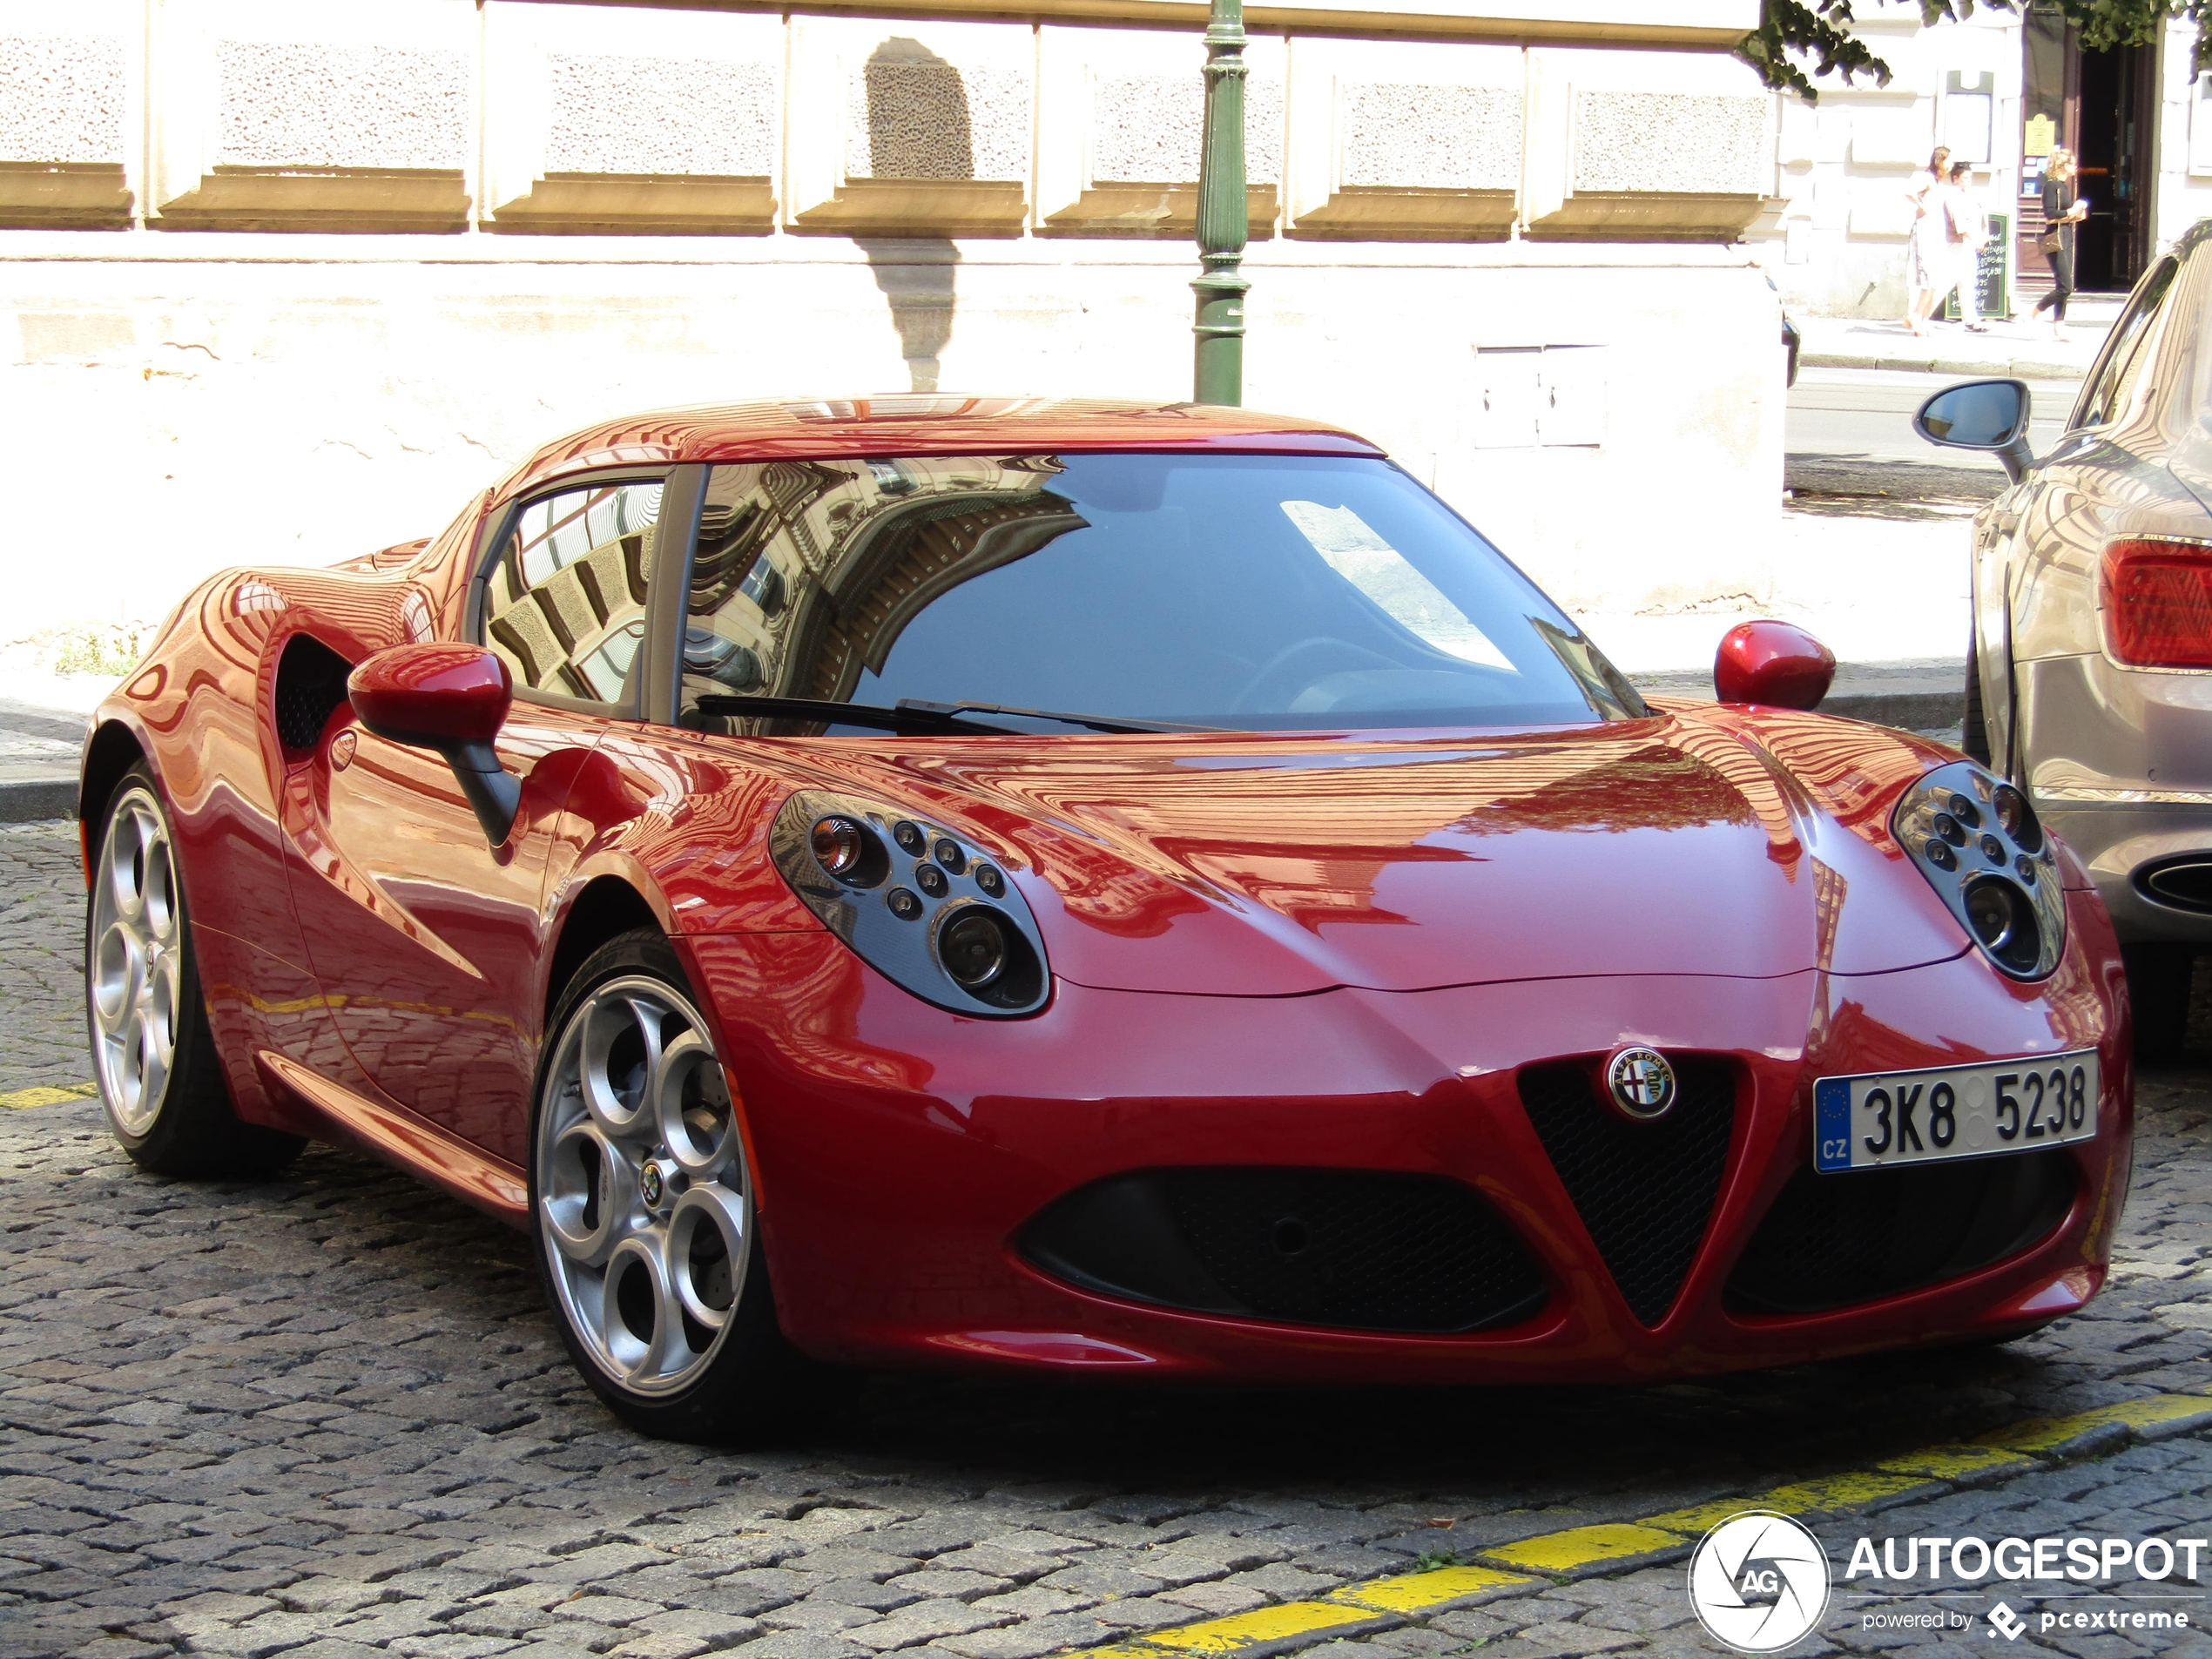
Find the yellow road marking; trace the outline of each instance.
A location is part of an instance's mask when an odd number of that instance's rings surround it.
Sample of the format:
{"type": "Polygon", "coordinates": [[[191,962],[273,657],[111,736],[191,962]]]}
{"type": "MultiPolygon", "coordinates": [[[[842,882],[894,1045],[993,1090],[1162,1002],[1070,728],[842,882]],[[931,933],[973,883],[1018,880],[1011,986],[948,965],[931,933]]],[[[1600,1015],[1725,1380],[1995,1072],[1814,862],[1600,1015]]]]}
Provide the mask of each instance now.
{"type": "Polygon", "coordinates": [[[1926,1448],[1918,1452],[1878,1462],[1873,1467],[1883,1472],[1925,1475],[1940,1480],[1951,1480],[2002,1470],[2007,1473],[2022,1472],[2037,1466],[2033,1458],[2005,1449],[1974,1446],[1949,1446],[1926,1448]]]}
{"type": "Polygon", "coordinates": [[[1452,1566],[1357,1584],[1332,1592],[1325,1600],[1387,1613],[1406,1614],[1421,1612],[1466,1595],[1502,1587],[1533,1582],[1527,1576],[1476,1566],[1452,1566]]]}
{"type": "Polygon", "coordinates": [[[1875,1473],[1854,1473],[1790,1484],[1749,1497],[1724,1499],[1649,1518],[1645,1525],[1691,1537],[1699,1536],[1730,1516],[1751,1507],[1787,1514],[1855,1507],[1922,1487],[1932,1487],[1938,1483],[1924,1476],[1875,1473]]]}
{"type": "Polygon", "coordinates": [[[2094,1428],[2114,1425],[2135,1428],[2159,1426],[2195,1416],[2212,1417],[2212,1399],[2203,1394],[2180,1393],[2142,1397],[2056,1419],[2031,1420],[1979,1437],[1977,1444],[2016,1452],[2049,1451],[2094,1428]]]}
{"type": "Polygon", "coordinates": [[[1278,1605],[1206,1622],[1204,1625],[1186,1628],[1177,1645],[1177,1651],[1197,1654],[1230,1654],[1264,1642],[1346,1625],[1366,1623],[1376,1616],[1372,1611],[1352,1607],[1312,1602],[1278,1605]]]}
{"type": "Polygon", "coordinates": [[[84,1082],[62,1086],[37,1086],[0,1095],[0,1109],[27,1109],[52,1105],[93,1096],[98,1093],[97,1083],[84,1082]]]}
{"type": "Polygon", "coordinates": [[[1487,1559],[1544,1572],[1565,1572],[1602,1561],[1636,1556],[1677,1547],[1684,1541],[1678,1534],[1651,1526],[1631,1523],[1599,1523],[1537,1536],[1480,1552],[1487,1559]]]}
{"type": "Polygon", "coordinates": [[[1382,1616],[1416,1615],[1482,1591],[1539,1582],[1527,1576],[1474,1566],[1453,1566],[1372,1581],[1332,1591],[1325,1600],[1286,1603],[1140,1635],[1130,1642],[1089,1651],[1079,1659],[1162,1659],[1164,1654],[1225,1656],[1257,1646],[1372,1623],[1382,1616]]]}
{"type": "Polygon", "coordinates": [[[1549,1583],[1551,1577],[1669,1550],[1685,1549],[1719,1521],[1749,1508],[1793,1514],[1850,1510],[1970,1477],[2013,1474],[2047,1466],[2030,1453],[2051,1453],[2090,1430],[2113,1424],[2134,1429],[2176,1425],[2199,1416],[2212,1423],[2212,1389],[2202,1393],[2153,1394],[2055,1419],[2032,1420],[1985,1434],[1971,1444],[1939,1444],[1878,1461],[1871,1468],[1814,1479],[1625,1521],[1585,1525],[1484,1549],[1482,1558],[1521,1572],[1477,1565],[1453,1565],[1341,1587],[1321,1600],[1293,1602],[1148,1633],[1120,1644],[1070,1656],[1069,1659],[1168,1659],[1168,1656],[1233,1656],[1258,1646],[1291,1647],[1374,1620],[1419,1615],[1473,1595],[1549,1583]]]}

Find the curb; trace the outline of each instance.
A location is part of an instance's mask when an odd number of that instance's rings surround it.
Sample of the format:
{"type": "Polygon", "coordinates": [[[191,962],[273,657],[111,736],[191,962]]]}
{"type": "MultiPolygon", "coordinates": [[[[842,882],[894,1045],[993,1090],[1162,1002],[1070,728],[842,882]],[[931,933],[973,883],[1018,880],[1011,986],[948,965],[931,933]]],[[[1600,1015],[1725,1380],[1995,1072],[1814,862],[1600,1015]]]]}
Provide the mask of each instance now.
{"type": "Polygon", "coordinates": [[[1939,730],[1962,725],[1965,718],[1965,696],[1963,689],[1946,691],[1851,692],[1827,697],[1817,707],[1817,712],[1915,732],[1939,730]]]}
{"type": "MultiPolygon", "coordinates": [[[[1917,732],[1940,731],[1962,725],[1965,718],[1964,686],[1929,689],[1924,680],[1912,689],[1885,690],[1846,688],[1831,693],[1817,706],[1814,712],[1917,732]]],[[[1690,688],[1677,685],[1643,683],[1632,675],[1631,681],[1648,695],[1705,704],[1714,700],[1709,684],[1690,688]]]]}
{"type": "Polygon", "coordinates": [[[0,824],[28,823],[72,817],[77,813],[78,781],[71,777],[0,781],[0,824]]]}
{"type": "Polygon", "coordinates": [[[1998,362],[1925,354],[1810,351],[1800,353],[1800,367],[1842,368],[1953,374],[1966,377],[2079,381],[2086,376],[2086,368],[2078,364],[2018,360],[1998,362]]]}

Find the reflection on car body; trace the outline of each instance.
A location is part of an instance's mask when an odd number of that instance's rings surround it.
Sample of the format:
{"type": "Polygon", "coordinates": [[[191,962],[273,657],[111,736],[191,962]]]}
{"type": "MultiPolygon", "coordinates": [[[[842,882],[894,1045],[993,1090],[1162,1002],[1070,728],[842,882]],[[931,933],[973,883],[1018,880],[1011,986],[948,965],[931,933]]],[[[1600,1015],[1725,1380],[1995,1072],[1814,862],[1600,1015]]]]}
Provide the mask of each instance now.
{"type": "Polygon", "coordinates": [[[2129,1163],[2126,1017],[2110,925],[2079,863],[2001,779],[1929,742],[1811,713],[1834,664],[1801,630],[1749,623],[1723,642],[1716,704],[1642,698],[1576,625],[1474,529],[1361,439],[1312,422],[1187,406],[911,398],[738,406],[613,422],[548,445],[428,542],[326,571],[234,571],[204,584],[97,718],[81,797],[93,877],[87,990],[101,1091],[117,1136],[149,1169],[225,1176],[277,1168],[311,1135],[361,1146],[529,1231],[563,1342],[601,1399],[651,1433],[723,1439],[765,1426],[822,1362],[944,1366],[1052,1375],[1359,1383],[1636,1380],[2031,1331],[2084,1305],[2101,1285],[2129,1163]],[[1815,1112],[1823,1080],[2046,1075],[2064,1060],[2098,1096],[2068,1134],[2021,1143],[1954,1157],[1946,1115],[1926,1158],[1836,1157],[1815,1112]]]}

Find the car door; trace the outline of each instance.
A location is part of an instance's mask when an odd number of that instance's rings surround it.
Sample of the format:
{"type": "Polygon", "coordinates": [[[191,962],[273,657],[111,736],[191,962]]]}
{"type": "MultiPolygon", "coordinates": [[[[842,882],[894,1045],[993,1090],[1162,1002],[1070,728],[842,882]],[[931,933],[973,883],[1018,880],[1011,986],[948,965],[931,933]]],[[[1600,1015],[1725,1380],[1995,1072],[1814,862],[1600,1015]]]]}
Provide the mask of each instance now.
{"type": "Polygon", "coordinates": [[[640,652],[664,474],[629,474],[572,482],[525,498],[493,527],[463,629],[509,664],[516,700],[495,747],[503,765],[523,781],[522,806],[506,844],[493,847],[445,761],[433,752],[380,739],[348,716],[327,732],[314,758],[298,835],[305,867],[293,881],[293,900],[327,1005],[360,1071],[390,1099],[500,1157],[519,1164],[543,1009],[537,1006],[545,883],[561,843],[560,818],[574,779],[612,721],[637,718],[640,652]]]}
{"type": "Polygon", "coordinates": [[[1984,712],[1994,765],[2020,782],[2031,774],[2027,664],[2095,647],[2084,622],[2095,613],[2096,554],[2117,526],[2137,475],[2162,467],[2166,445],[2158,422],[2138,418],[2144,370],[2180,265],[2170,255],[2156,263],[2134,289],[2091,370],[2057,444],[2000,502],[1987,552],[1978,547],[1975,591],[1977,637],[1982,656],[1984,712]]]}

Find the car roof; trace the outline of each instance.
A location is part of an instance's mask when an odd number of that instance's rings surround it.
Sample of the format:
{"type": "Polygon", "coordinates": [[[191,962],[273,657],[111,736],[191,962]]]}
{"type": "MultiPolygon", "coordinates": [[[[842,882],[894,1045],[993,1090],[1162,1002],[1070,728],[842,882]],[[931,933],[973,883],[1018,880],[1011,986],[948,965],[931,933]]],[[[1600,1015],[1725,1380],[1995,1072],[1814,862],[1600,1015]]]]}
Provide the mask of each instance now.
{"type": "Polygon", "coordinates": [[[1379,456],[1384,452],[1365,439],[1322,422],[1219,406],[1106,400],[958,396],[918,394],[842,399],[792,398],[684,408],[631,416],[597,425],[548,444],[501,482],[496,495],[507,498],[550,480],[585,469],[741,461],[848,459],[1033,451],[1177,450],[1315,455],[1379,456]]]}

